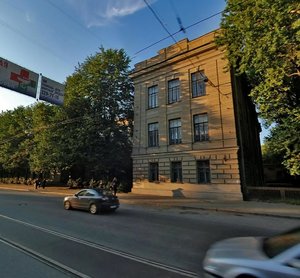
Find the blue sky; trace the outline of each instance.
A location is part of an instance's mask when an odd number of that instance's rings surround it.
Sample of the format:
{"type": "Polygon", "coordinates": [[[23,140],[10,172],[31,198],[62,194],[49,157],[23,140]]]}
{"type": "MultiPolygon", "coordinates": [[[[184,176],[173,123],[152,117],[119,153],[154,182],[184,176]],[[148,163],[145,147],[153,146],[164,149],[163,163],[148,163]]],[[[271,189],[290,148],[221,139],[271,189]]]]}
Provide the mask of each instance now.
{"type": "MultiPolygon", "coordinates": [[[[0,0],[0,35],[1,39],[0,52],[1,57],[59,82],[64,82],[67,76],[71,75],[78,62],[83,62],[87,56],[94,54],[100,46],[107,48],[123,48],[132,60],[132,66],[138,62],[156,55],[158,50],[174,43],[172,37],[137,54],[142,49],[168,36],[168,34],[153,15],[143,0],[0,0]]],[[[170,33],[175,33],[180,29],[176,17],[180,17],[182,24],[186,27],[223,10],[225,6],[225,0],[147,0],[170,33]]],[[[35,99],[8,90],[0,89],[0,111],[14,108],[20,105],[27,105],[33,103],[35,99]]],[[[182,32],[174,36],[177,41],[186,37],[191,40],[219,27],[220,15],[187,29],[186,35],[182,32]]]]}
{"type": "MultiPolygon", "coordinates": [[[[0,0],[0,35],[1,39],[0,52],[1,57],[35,72],[62,83],[74,72],[75,67],[79,62],[83,62],[87,56],[94,54],[100,46],[107,48],[123,48],[132,60],[132,67],[136,63],[156,55],[157,51],[175,42],[171,37],[151,47],[147,47],[169,35],[154,16],[143,0],[0,0]]],[[[186,33],[180,32],[173,37],[178,41],[185,38],[191,40],[219,27],[221,15],[220,14],[202,22],[202,20],[220,12],[225,8],[225,0],[146,0],[161,20],[167,30],[172,34],[180,30],[177,18],[179,17],[183,26],[187,27],[186,33]]],[[[0,88],[0,112],[15,108],[21,105],[25,106],[34,103],[35,99],[15,92],[0,88]]]]}

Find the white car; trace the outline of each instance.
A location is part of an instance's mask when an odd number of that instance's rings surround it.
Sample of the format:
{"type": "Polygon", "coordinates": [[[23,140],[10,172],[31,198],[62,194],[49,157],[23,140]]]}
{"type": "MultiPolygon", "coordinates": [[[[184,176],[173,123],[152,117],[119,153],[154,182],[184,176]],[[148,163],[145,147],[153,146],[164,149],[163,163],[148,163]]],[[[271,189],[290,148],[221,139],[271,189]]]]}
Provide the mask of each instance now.
{"type": "Polygon", "coordinates": [[[246,237],[227,239],[213,244],[207,252],[203,262],[204,274],[206,278],[293,278],[300,278],[300,227],[282,234],[268,238],[258,237],[246,237]]]}

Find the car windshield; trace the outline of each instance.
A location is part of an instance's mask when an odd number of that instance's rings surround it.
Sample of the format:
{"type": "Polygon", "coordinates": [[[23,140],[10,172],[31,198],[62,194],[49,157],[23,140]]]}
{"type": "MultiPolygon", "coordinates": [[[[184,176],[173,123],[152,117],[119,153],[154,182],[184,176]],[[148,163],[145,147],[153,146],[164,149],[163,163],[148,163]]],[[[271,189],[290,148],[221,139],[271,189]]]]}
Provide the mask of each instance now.
{"type": "Polygon", "coordinates": [[[268,257],[272,258],[278,255],[293,246],[300,243],[300,227],[297,228],[279,235],[267,238],[264,240],[263,247],[264,251],[268,257]]]}

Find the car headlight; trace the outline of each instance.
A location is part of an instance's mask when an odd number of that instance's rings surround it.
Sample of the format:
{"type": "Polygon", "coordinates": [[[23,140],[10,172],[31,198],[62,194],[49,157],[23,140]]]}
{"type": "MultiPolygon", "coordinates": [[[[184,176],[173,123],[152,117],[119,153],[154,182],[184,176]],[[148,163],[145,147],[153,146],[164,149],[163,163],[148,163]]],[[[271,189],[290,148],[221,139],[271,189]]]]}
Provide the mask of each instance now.
{"type": "Polygon", "coordinates": [[[211,265],[207,266],[204,267],[206,271],[214,273],[217,272],[218,268],[214,266],[209,266],[211,265]]]}
{"type": "Polygon", "coordinates": [[[214,275],[221,273],[220,270],[220,265],[216,264],[209,258],[205,258],[203,262],[203,267],[206,272],[213,274],[216,274],[214,275]]]}
{"type": "Polygon", "coordinates": [[[103,196],[102,199],[104,201],[106,201],[110,199],[106,196],[103,196]]]}

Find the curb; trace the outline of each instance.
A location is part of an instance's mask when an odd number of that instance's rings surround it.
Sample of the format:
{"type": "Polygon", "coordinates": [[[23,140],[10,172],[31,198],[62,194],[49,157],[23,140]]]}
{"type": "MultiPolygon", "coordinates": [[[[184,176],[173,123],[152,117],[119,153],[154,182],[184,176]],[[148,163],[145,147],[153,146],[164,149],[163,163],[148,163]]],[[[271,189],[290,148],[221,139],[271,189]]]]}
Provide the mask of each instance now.
{"type": "Polygon", "coordinates": [[[233,214],[237,214],[252,215],[259,216],[274,217],[281,218],[296,219],[300,219],[300,216],[295,216],[283,215],[267,213],[253,212],[244,211],[231,209],[213,208],[196,207],[184,206],[174,206],[174,208],[179,208],[185,210],[201,210],[206,211],[221,212],[233,214]]]}
{"type": "MultiPolygon", "coordinates": [[[[175,208],[183,210],[200,210],[205,211],[220,212],[234,214],[252,215],[261,216],[274,217],[292,219],[300,219],[300,212],[298,216],[290,215],[286,215],[271,213],[259,212],[245,211],[242,209],[237,208],[235,209],[230,209],[217,207],[207,207],[199,205],[200,206],[194,206],[193,204],[189,205],[174,203],[172,205],[172,200],[168,199],[166,203],[162,203],[166,201],[162,198],[158,198],[158,201],[155,202],[155,196],[151,196],[145,199],[141,198],[134,199],[134,196],[130,196],[133,198],[126,198],[119,197],[120,201],[121,201],[125,204],[130,204],[140,206],[146,206],[153,207],[155,203],[155,207],[175,208]]],[[[46,195],[49,194],[49,195],[64,196],[71,195],[75,192],[70,190],[70,192],[47,191],[48,189],[51,190],[49,187],[45,190],[39,190],[32,188],[26,188],[6,187],[0,186],[0,190],[21,191],[26,192],[37,193],[46,195]]]]}

